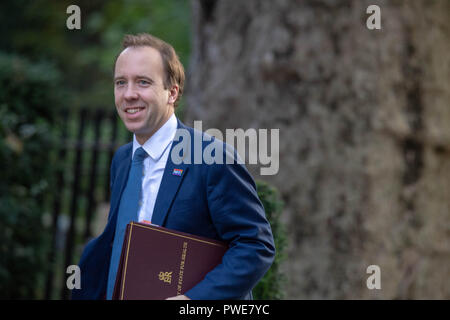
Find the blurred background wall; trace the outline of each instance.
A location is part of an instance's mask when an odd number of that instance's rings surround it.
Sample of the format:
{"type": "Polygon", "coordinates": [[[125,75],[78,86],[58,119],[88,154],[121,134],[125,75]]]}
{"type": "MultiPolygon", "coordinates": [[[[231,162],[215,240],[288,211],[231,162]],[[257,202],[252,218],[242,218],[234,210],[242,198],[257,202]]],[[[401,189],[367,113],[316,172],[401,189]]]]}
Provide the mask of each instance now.
{"type": "MultiPolygon", "coordinates": [[[[174,45],[188,73],[184,99],[177,114],[187,125],[202,119],[204,128],[280,129],[280,166],[277,175],[261,176],[258,165],[248,165],[255,179],[276,186],[284,203],[281,218],[287,228],[288,252],[282,270],[286,276],[285,297],[291,299],[441,299],[450,297],[450,105],[450,2],[446,0],[391,1],[369,0],[271,0],[115,1],[5,1],[0,4],[0,20],[5,31],[0,42],[0,52],[8,56],[3,65],[13,66],[8,75],[2,68],[4,93],[1,102],[1,164],[12,172],[21,172],[11,164],[23,162],[28,168],[37,156],[23,157],[28,147],[44,152],[38,163],[51,163],[55,171],[47,177],[28,174],[32,179],[24,181],[3,172],[0,199],[4,208],[6,203],[35,199],[20,219],[10,220],[12,209],[4,209],[0,226],[3,235],[0,270],[1,285],[12,276],[10,255],[48,267],[48,253],[27,252],[25,243],[36,241],[14,232],[22,227],[31,232],[28,212],[38,212],[32,225],[43,228],[65,225],[54,230],[64,233],[60,238],[39,240],[47,243],[76,238],[73,257],[51,257],[52,263],[60,266],[57,278],[64,280],[67,262],[76,264],[84,240],[101,232],[108,209],[108,195],[103,183],[92,190],[95,213],[89,217],[89,187],[92,176],[93,156],[79,153],[82,145],[103,145],[105,155],[98,160],[98,181],[107,181],[110,151],[130,138],[118,122],[117,141],[110,145],[114,124],[109,124],[95,139],[95,122],[86,122],[87,133],[83,144],[70,140],[79,132],[78,110],[106,112],[114,119],[114,103],[111,77],[113,61],[125,33],[149,32],[174,45]],[[36,97],[39,116],[25,116],[28,98],[12,103],[24,86],[34,87],[34,81],[44,81],[42,90],[48,98],[36,97]],[[53,194],[57,194],[57,172],[67,185],[78,188],[81,201],[74,200],[72,189],[61,193],[61,203],[55,221],[53,194]],[[81,9],[81,30],[68,30],[66,7],[76,3],[81,9]],[[381,10],[381,30],[369,30],[366,26],[368,5],[377,4],[381,10]],[[381,270],[381,290],[369,290],[366,285],[368,265],[378,265],[381,270]],[[59,140],[65,127],[67,131],[66,145],[74,146],[67,149],[62,162],[59,140]],[[76,231],[83,229],[86,217],[94,221],[91,232],[79,235],[76,231]],[[50,152],[33,143],[44,136],[50,152]],[[70,112],[68,123],[61,122],[57,115],[70,112]],[[25,72],[34,65],[43,66],[29,75],[25,72]],[[71,218],[75,225],[72,231],[67,226],[71,218]],[[45,210],[36,209],[39,203],[45,204],[45,210]],[[19,241],[25,244],[16,250],[19,241]]],[[[46,278],[24,276],[24,287],[36,287],[4,295],[10,298],[29,296],[45,297],[46,278]]],[[[31,274],[33,269],[25,269],[23,274],[31,274]]],[[[44,267],[42,273],[53,272],[44,267]]]]}

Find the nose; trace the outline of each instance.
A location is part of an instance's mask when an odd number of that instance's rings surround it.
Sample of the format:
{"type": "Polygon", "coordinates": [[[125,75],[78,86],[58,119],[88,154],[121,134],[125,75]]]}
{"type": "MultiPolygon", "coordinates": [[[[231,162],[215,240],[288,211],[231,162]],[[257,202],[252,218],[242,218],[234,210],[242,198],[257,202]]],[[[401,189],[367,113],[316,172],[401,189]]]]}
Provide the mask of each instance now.
{"type": "Polygon", "coordinates": [[[124,98],[127,100],[133,100],[138,99],[138,94],[133,85],[131,84],[129,85],[128,85],[124,94],[124,98]]]}

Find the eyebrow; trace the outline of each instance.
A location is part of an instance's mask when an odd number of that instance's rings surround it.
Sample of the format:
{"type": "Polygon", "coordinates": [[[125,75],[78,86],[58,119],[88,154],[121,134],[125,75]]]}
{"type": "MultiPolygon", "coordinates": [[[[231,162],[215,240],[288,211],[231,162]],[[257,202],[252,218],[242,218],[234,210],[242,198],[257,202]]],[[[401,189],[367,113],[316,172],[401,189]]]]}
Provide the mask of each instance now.
{"type": "MultiPolygon", "coordinates": [[[[146,79],[152,82],[154,82],[154,81],[151,77],[143,75],[138,75],[133,78],[138,79],[146,79]]],[[[124,79],[127,77],[123,76],[119,75],[119,76],[114,77],[114,81],[115,81],[119,79],[124,79]]]]}

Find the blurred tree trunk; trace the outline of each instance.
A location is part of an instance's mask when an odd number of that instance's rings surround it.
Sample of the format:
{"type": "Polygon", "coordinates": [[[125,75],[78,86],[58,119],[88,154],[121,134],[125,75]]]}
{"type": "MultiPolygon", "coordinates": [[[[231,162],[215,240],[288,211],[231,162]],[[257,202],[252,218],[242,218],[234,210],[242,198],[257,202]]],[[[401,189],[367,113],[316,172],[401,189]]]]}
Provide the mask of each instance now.
{"type": "Polygon", "coordinates": [[[203,120],[203,129],[218,128],[224,132],[226,128],[280,128],[280,172],[273,176],[259,176],[258,167],[249,166],[255,178],[274,184],[282,193],[286,208],[283,214],[289,233],[289,252],[285,270],[289,280],[287,298],[450,298],[450,149],[450,2],[445,0],[427,1],[371,1],[349,0],[320,1],[250,0],[244,1],[193,1],[193,48],[186,90],[186,122],[192,125],[192,120],[203,120]],[[366,8],[373,3],[381,7],[381,30],[368,30],[366,8]],[[381,290],[368,290],[366,268],[373,264],[381,267],[381,290]]]}

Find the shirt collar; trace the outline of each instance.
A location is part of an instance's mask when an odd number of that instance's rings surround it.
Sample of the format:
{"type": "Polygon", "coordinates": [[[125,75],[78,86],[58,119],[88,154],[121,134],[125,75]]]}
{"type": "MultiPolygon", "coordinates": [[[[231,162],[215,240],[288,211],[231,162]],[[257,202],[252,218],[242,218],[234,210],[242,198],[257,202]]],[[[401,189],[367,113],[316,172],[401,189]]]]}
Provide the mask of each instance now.
{"type": "Polygon", "coordinates": [[[133,156],[137,148],[142,147],[149,155],[154,161],[158,161],[166,149],[170,144],[173,140],[175,136],[177,127],[177,119],[174,113],[161,128],[156,131],[142,146],[137,140],[135,135],[133,135],[133,156]]]}

